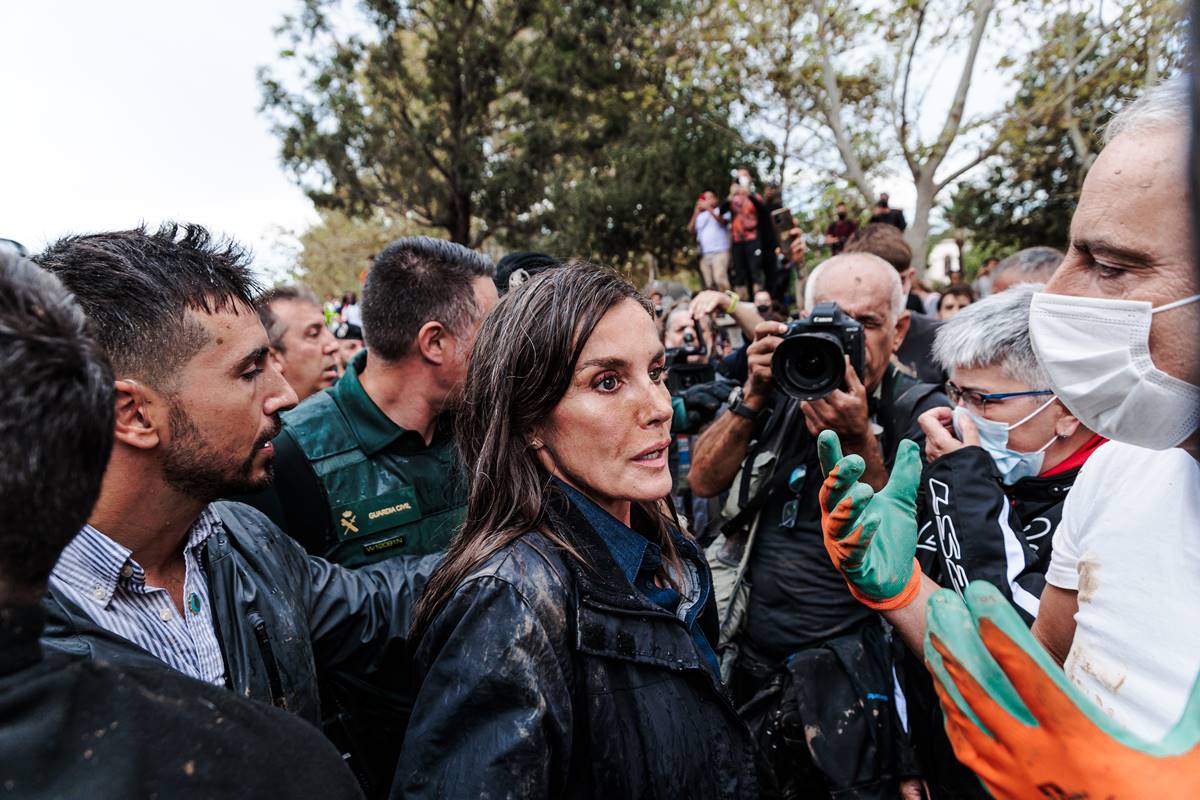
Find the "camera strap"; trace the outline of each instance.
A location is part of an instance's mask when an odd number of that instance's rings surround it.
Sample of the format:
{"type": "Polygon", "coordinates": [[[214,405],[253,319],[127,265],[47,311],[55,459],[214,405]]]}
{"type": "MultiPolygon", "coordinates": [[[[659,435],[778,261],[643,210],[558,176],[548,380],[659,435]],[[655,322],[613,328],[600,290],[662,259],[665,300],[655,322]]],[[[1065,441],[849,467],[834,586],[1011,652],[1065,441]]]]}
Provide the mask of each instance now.
{"type": "Polygon", "coordinates": [[[758,513],[772,492],[777,489],[781,472],[778,468],[780,451],[783,444],[788,441],[798,419],[802,418],[799,403],[788,397],[781,414],[777,399],[775,412],[771,414],[762,435],[752,448],[748,449],[735,489],[738,493],[738,513],[721,526],[721,530],[727,538],[734,538],[746,532],[753,523],[758,513]],[[764,452],[772,452],[777,455],[771,474],[763,477],[755,488],[751,485],[752,467],[758,456],[764,452]]]}

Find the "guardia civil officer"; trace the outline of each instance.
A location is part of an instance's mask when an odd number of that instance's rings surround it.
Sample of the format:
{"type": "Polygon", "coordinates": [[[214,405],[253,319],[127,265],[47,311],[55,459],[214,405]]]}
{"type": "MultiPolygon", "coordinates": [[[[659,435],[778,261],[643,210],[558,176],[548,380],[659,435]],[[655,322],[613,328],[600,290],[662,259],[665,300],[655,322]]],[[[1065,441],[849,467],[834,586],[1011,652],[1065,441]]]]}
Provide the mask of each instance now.
{"type": "Polygon", "coordinates": [[[397,555],[442,552],[462,518],[466,498],[448,433],[447,414],[460,400],[468,359],[481,319],[496,301],[494,269],[489,259],[460,245],[426,237],[413,237],[395,241],[377,255],[367,277],[362,300],[363,334],[367,347],[353,356],[338,383],[282,415],[283,430],[273,443],[276,450],[274,486],[269,491],[249,499],[311,553],[353,568],[397,555]]]}
{"type": "MultiPolygon", "coordinates": [[[[465,491],[449,434],[449,414],[460,399],[470,354],[481,319],[497,300],[493,265],[486,257],[459,245],[422,236],[395,241],[377,255],[365,281],[361,309],[366,349],[354,354],[338,383],[282,414],[283,428],[272,444],[276,452],[274,487],[245,499],[265,513],[310,553],[353,568],[395,557],[443,552],[464,516],[465,491]]],[[[321,675],[326,729],[378,786],[386,787],[395,766],[408,706],[403,677],[386,686],[341,671],[321,675]]]]}

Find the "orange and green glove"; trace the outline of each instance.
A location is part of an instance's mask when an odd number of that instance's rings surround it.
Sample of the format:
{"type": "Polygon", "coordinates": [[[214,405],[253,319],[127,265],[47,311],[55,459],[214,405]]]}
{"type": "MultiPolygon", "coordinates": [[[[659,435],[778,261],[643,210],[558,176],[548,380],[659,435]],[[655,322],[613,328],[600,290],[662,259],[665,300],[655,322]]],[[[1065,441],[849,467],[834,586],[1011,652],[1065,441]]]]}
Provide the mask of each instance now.
{"type": "Polygon", "coordinates": [[[901,608],[909,604],[918,594],[921,573],[915,557],[917,541],[916,498],[921,471],[918,445],[907,439],[900,443],[888,483],[878,494],[866,484],[858,482],[865,469],[865,462],[858,454],[843,457],[838,437],[832,430],[824,430],[818,438],[818,457],[826,477],[819,494],[824,543],[834,565],[844,576],[854,597],[872,609],[884,611],[901,608]]]}
{"type": "Polygon", "coordinates": [[[937,592],[928,603],[925,656],[944,710],[947,733],[958,759],[974,771],[996,797],[1102,798],[1108,800],[1200,798],[1200,680],[1195,683],[1179,724],[1160,742],[1150,743],[1126,731],[1079,692],[1039,644],[999,591],[989,583],[970,582],[962,598],[948,589],[937,592]]]}

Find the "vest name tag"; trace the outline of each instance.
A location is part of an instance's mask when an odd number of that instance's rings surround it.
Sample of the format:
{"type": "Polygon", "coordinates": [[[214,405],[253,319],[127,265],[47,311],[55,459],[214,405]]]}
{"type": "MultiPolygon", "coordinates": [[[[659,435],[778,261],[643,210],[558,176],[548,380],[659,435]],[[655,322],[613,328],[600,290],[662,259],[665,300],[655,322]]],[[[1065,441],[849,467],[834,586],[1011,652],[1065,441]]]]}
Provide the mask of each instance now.
{"type": "Polygon", "coordinates": [[[408,511],[412,509],[412,504],[409,502],[403,502],[395,505],[369,512],[368,519],[373,520],[396,513],[404,511],[408,511]]]}
{"type": "Polygon", "coordinates": [[[422,516],[414,491],[410,486],[375,497],[342,506],[334,509],[334,517],[337,523],[336,532],[340,541],[370,537],[375,534],[420,520],[422,516]]]}

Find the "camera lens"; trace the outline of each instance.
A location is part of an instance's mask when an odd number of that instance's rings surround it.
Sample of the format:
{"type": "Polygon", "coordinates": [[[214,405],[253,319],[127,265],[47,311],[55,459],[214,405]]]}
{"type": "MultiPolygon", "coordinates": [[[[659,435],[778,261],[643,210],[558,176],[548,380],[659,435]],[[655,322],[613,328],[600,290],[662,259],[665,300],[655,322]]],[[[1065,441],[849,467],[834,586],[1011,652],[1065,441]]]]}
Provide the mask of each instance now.
{"type": "Polygon", "coordinates": [[[844,351],[835,337],[822,333],[804,333],[786,339],[779,344],[772,359],[772,372],[777,383],[787,394],[798,399],[809,400],[817,399],[830,393],[840,385],[845,372],[844,351]]]}

